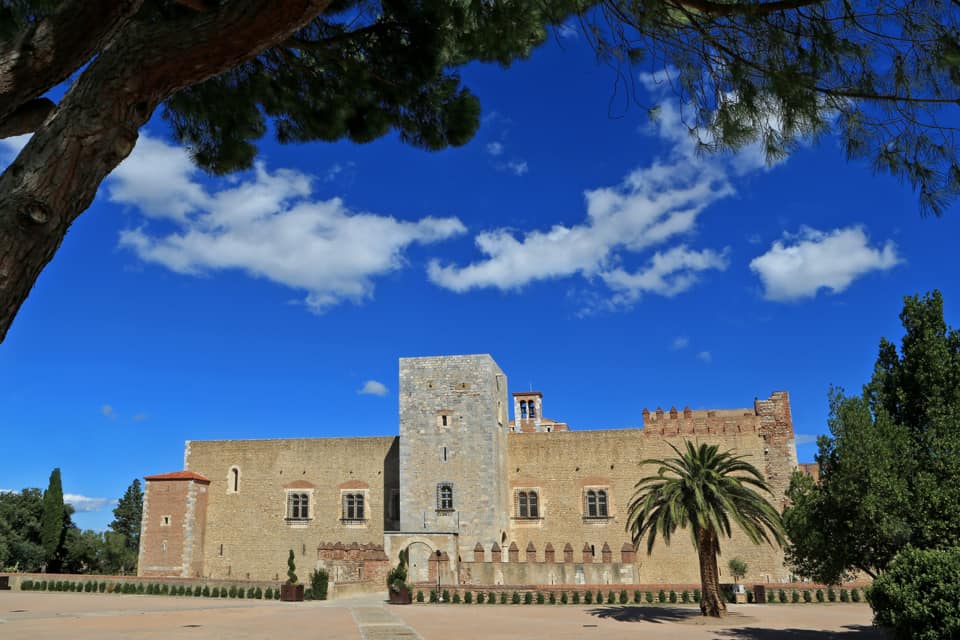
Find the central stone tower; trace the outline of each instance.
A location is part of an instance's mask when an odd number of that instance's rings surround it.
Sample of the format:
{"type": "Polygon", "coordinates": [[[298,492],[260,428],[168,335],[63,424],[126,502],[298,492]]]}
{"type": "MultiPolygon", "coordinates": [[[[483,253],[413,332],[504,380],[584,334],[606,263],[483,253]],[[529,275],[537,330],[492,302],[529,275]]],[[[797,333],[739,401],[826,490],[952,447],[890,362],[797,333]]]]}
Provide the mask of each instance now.
{"type": "Polygon", "coordinates": [[[456,536],[459,555],[471,553],[478,542],[488,549],[494,542],[502,543],[508,527],[507,434],[509,430],[506,377],[490,355],[400,358],[400,443],[399,447],[401,531],[405,533],[448,534],[456,536]]]}

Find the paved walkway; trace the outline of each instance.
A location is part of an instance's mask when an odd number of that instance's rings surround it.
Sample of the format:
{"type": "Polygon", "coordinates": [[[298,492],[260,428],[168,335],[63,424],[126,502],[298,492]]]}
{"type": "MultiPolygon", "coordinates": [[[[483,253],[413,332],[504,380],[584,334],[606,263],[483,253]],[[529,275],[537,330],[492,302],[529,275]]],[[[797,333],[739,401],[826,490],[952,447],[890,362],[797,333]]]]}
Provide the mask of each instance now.
{"type": "Polygon", "coordinates": [[[741,640],[882,640],[883,634],[870,626],[871,612],[865,604],[791,605],[731,605],[731,615],[720,621],[702,619],[695,607],[597,605],[593,606],[505,605],[434,605],[388,606],[377,596],[327,602],[293,604],[270,601],[100,594],[41,593],[8,591],[0,593],[0,637],[4,640],[96,640],[189,638],[193,640],[300,638],[334,640],[511,640],[518,638],[537,640],[596,639],[741,640]]]}

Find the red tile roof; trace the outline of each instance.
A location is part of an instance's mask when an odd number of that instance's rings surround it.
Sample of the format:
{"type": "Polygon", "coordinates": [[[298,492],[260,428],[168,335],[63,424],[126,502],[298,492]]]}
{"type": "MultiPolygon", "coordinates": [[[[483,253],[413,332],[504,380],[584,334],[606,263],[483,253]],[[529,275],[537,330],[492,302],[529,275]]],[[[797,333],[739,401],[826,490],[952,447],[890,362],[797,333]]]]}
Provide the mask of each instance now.
{"type": "Polygon", "coordinates": [[[207,478],[197,473],[190,471],[178,471],[170,473],[146,476],[144,480],[151,481],[186,480],[193,480],[205,483],[210,483],[211,481],[207,478]]]}

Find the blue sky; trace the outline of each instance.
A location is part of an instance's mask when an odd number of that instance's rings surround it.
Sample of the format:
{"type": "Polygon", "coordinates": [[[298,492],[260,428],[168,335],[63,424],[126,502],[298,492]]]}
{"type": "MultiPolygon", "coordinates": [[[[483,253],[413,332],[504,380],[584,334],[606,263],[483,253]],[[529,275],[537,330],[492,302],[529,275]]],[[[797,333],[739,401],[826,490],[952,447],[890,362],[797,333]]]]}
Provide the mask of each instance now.
{"type": "MultiPolygon", "coordinates": [[[[597,64],[584,41],[567,33],[508,70],[475,64],[462,75],[484,104],[483,125],[470,145],[433,154],[404,146],[393,136],[362,146],[345,143],[282,147],[266,139],[257,169],[221,179],[206,178],[171,141],[159,117],[146,128],[133,155],[102,186],[96,202],[76,223],[34,289],[0,349],[0,422],[3,438],[0,490],[45,485],[51,468],[59,466],[80,527],[106,528],[112,504],[135,477],[180,469],[185,439],[391,435],[397,432],[397,357],[490,352],[505,371],[514,390],[542,390],[546,415],[579,429],[639,426],[643,407],[741,408],[779,388],[790,391],[801,462],[814,458],[813,436],[826,431],[826,392],[831,383],[857,392],[870,375],[881,335],[899,341],[902,296],[938,288],[944,292],[948,322],[956,324],[960,292],[952,263],[959,224],[955,207],[940,219],[922,217],[910,188],[845,160],[835,139],[801,149],[771,168],[753,148],[733,156],[696,157],[682,125],[682,108],[649,77],[637,77],[646,100],[663,106],[657,123],[613,93],[613,72],[597,64]]],[[[21,140],[0,145],[0,158],[8,162],[21,140]]]]}

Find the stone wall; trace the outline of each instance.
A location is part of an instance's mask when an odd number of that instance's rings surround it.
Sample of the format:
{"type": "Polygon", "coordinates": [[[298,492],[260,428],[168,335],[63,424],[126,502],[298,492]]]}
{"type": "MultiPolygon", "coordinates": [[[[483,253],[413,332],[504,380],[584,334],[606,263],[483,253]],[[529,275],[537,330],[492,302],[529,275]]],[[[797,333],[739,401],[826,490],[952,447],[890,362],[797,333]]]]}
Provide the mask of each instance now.
{"type": "Polygon", "coordinates": [[[508,428],[507,378],[489,355],[406,358],[400,360],[400,446],[401,532],[457,532],[462,540],[470,538],[470,547],[459,550],[466,553],[477,540],[489,545],[502,539],[507,527],[506,437],[508,428]],[[453,509],[445,512],[438,503],[439,483],[451,483],[453,490],[453,509]]]}
{"type": "Polygon", "coordinates": [[[321,560],[318,548],[322,541],[333,540],[348,545],[353,543],[382,545],[390,493],[397,488],[397,437],[316,439],[201,441],[187,443],[186,467],[211,479],[207,510],[202,575],[206,577],[262,580],[283,579],[286,573],[288,552],[294,549],[297,572],[304,581],[321,560]],[[365,511],[363,521],[343,520],[342,497],[346,492],[363,494],[365,511]],[[288,520],[287,497],[292,492],[309,495],[309,517],[305,520],[288,520]],[[233,492],[232,468],[238,468],[239,487],[233,492]]]}
{"type": "Polygon", "coordinates": [[[205,528],[209,480],[200,475],[180,472],[170,474],[147,477],[141,528],[141,542],[138,561],[138,576],[199,577],[203,575],[203,561],[202,552],[205,528]]]}

